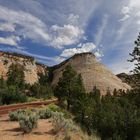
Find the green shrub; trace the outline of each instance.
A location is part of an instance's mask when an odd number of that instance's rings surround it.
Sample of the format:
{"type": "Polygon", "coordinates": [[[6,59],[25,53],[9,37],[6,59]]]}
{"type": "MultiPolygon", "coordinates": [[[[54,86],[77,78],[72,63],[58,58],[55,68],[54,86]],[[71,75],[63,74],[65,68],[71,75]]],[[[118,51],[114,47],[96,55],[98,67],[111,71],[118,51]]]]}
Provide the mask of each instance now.
{"type": "Polygon", "coordinates": [[[58,112],[63,113],[64,118],[68,118],[66,119],[71,118],[71,114],[67,111],[63,109],[56,105],[52,104],[47,107],[53,112],[58,112]]]}
{"type": "Polygon", "coordinates": [[[41,109],[38,111],[38,115],[40,119],[47,119],[51,117],[52,111],[50,109],[46,108],[42,109],[41,109]]]}
{"type": "Polygon", "coordinates": [[[78,129],[74,124],[72,120],[68,119],[66,119],[64,118],[64,114],[60,112],[52,112],[52,124],[54,128],[54,132],[56,132],[56,133],[62,130],[63,131],[66,133],[70,131],[76,131],[74,132],[78,131],[78,129]]]}
{"type": "Polygon", "coordinates": [[[18,119],[19,114],[18,113],[17,111],[13,111],[15,112],[10,112],[9,115],[10,120],[13,121],[17,121],[18,119]]]}
{"type": "Polygon", "coordinates": [[[63,113],[64,118],[71,118],[71,117],[70,113],[53,104],[52,104],[47,107],[39,110],[38,113],[40,119],[47,119],[51,117],[53,112],[58,112],[63,113]]]}
{"type": "Polygon", "coordinates": [[[19,121],[17,120],[21,117],[20,116],[24,115],[28,115],[32,113],[32,111],[27,109],[26,110],[22,109],[18,109],[20,110],[14,111],[9,113],[9,117],[11,121],[19,121]]]}
{"type": "Polygon", "coordinates": [[[30,133],[34,128],[38,128],[37,127],[38,116],[34,113],[32,114],[31,114],[27,116],[26,114],[22,114],[19,118],[19,123],[20,127],[24,133],[30,133]]]}
{"type": "Polygon", "coordinates": [[[12,91],[12,90],[10,87],[9,89],[5,89],[0,91],[0,97],[1,95],[0,99],[1,97],[1,103],[4,104],[21,103],[28,101],[27,100],[27,99],[26,95],[23,94],[18,91],[12,91]]]}

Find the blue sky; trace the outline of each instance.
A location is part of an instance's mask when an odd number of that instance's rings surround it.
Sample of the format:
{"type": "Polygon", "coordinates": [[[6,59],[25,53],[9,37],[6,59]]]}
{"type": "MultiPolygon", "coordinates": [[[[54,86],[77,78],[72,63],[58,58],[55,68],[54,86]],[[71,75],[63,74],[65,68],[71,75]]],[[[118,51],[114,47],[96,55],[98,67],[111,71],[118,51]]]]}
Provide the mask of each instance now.
{"type": "Polygon", "coordinates": [[[124,72],[129,72],[129,70],[133,68],[133,65],[126,60],[130,58],[129,54],[133,49],[134,45],[134,41],[140,31],[140,0],[107,0],[109,1],[101,0],[34,0],[0,0],[0,50],[16,52],[24,54],[33,56],[40,62],[48,65],[52,65],[57,64],[68,58],[76,53],[87,52],[91,52],[95,53],[96,57],[100,61],[108,67],[115,73],[124,72]]]}

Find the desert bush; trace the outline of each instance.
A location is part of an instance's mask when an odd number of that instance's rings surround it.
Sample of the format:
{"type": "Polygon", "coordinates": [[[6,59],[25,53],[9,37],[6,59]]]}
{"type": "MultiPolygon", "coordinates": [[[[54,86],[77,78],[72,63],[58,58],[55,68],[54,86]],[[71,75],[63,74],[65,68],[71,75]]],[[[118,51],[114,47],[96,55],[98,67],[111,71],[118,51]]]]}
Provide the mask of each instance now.
{"type": "Polygon", "coordinates": [[[34,128],[38,128],[37,127],[38,116],[34,113],[27,116],[26,114],[21,114],[19,118],[19,123],[20,127],[24,133],[30,133],[34,128]]]}
{"type": "Polygon", "coordinates": [[[16,111],[14,111],[9,113],[9,117],[11,121],[18,121],[19,117],[23,114],[27,114],[28,111],[26,110],[20,109],[16,111]]]}
{"type": "Polygon", "coordinates": [[[9,115],[10,120],[13,121],[17,121],[18,119],[19,114],[18,113],[17,111],[13,111],[15,112],[10,112],[9,115]]]}
{"type": "Polygon", "coordinates": [[[38,112],[38,115],[40,119],[47,119],[51,117],[52,111],[51,110],[47,108],[42,108],[44,109],[40,109],[38,112]]]}
{"type": "Polygon", "coordinates": [[[64,118],[71,118],[71,117],[70,113],[66,111],[63,109],[62,109],[56,105],[52,104],[47,107],[39,110],[38,113],[40,119],[47,119],[51,117],[53,112],[58,112],[63,113],[64,118]]]}
{"type": "Polygon", "coordinates": [[[29,115],[35,112],[35,110],[27,109],[18,109],[20,110],[10,112],[9,115],[10,120],[13,121],[18,121],[19,119],[20,118],[24,115],[28,116],[29,115]]]}
{"type": "Polygon", "coordinates": [[[63,113],[64,118],[69,119],[67,118],[71,118],[71,114],[67,111],[63,109],[56,105],[52,104],[47,107],[53,112],[58,112],[63,113]]]}
{"type": "Polygon", "coordinates": [[[64,114],[60,112],[52,112],[52,124],[54,128],[54,132],[56,132],[56,133],[62,130],[63,131],[66,133],[69,131],[77,131],[78,129],[74,124],[72,120],[68,119],[66,119],[64,118],[64,114]]]}

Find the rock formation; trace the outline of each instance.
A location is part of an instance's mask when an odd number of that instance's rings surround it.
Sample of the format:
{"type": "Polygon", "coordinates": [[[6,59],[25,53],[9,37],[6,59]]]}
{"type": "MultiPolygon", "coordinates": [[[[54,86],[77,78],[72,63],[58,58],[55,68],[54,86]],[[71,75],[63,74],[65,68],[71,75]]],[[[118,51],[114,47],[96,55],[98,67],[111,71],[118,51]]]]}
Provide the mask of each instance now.
{"type": "Polygon", "coordinates": [[[11,64],[19,64],[23,66],[24,66],[25,72],[24,70],[25,78],[26,83],[32,84],[38,81],[38,73],[45,73],[46,68],[45,66],[38,63],[36,63],[35,59],[32,57],[27,56],[19,54],[13,53],[4,52],[0,52],[0,76],[1,76],[5,79],[7,79],[7,73],[9,68],[11,64]]]}
{"type": "MultiPolygon", "coordinates": [[[[62,75],[62,73],[66,66],[70,64],[77,72],[77,73],[81,74],[86,91],[89,92],[93,90],[94,86],[95,86],[99,89],[100,89],[102,95],[106,94],[106,91],[109,89],[112,93],[115,88],[117,89],[121,89],[125,90],[130,89],[130,86],[123,82],[102,64],[98,61],[96,59],[93,53],[82,53],[81,54],[77,54],[67,60],[63,62],[58,65],[54,66],[51,68],[53,77],[50,78],[52,78],[52,82],[51,84],[52,86],[56,86],[59,80],[59,79],[62,75]]],[[[34,58],[32,57],[14,53],[2,52],[0,52],[0,76],[3,76],[4,79],[7,79],[7,73],[9,68],[11,64],[19,64],[23,66],[24,66],[25,71],[24,69],[25,79],[26,83],[33,84],[38,81],[39,78],[38,73],[44,73],[48,71],[48,67],[47,67],[36,62],[34,58]]]]}
{"type": "Polygon", "coordinates": [[[99,89],[100,89],[102,95],[106,94],[106,91],[109,89],[111,92],[111,94],[116,87],[117,91],[118,89],[122,89],[125,90],[130,89],[130,86],[125,83],[124,83],[116,76],[102,64],[98,61],[96,59],[93,53],[83,53],[81,54],[77,54],[75,55],[69,59],[54,67],[53,75],[52,86],[58,85],[57,84],[58,82],[60,77],[62,76],[62,73],[66,66],[70,64],[77,72],[77,73],[81,74],[86,91],[89,92],[93,90],[94,86],[95,86],[99,89]]]}

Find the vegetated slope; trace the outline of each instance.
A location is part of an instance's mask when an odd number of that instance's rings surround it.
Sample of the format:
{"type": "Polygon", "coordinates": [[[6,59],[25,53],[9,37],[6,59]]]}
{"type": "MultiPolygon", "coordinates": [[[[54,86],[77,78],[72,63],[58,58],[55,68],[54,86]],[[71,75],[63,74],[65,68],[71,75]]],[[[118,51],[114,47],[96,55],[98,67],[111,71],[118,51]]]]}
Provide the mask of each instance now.
{"type": "Polygon", "coordinates": [[[46,66],[42,65],[38,63],[36,63],[35,59],[32,57],[19,54],[15,53],[4,52],[0,51],[0,78],[1,76],[5,79],[7,79],[7,73],[11,64],[18,64],[24,67],[24,69],[25,79],[26,83],[33,84],[38,81],[39,75],[38,77],[38,73],[45,73],[46,69],[46,66]]]}
{"type": "Polygon", "coordinates": [[[56,86],[59,80],[59,79],[62,75],[62,73],[66,66],[70,64],[77,72],[77,73],[81,74],[86,91],[88,92],[92,91],[94,86],[95,86],[99,89],[100,89],[102,95],[106,94],[106,90],[107,92],[108,88],[111,92],[111,94],[116,87],[117,90],[120,89],[126,90],[131,88],[130,86],[125,83],[124,83],[116,76],[102,64],[98,61],[96,59],[95,55],[91,53],[80,53],[82,54],[77,54],[65,61],[60,64],[53,67],[53,71],[52,86],[56,86]]]}
{"type": "Polygon", "coordinates": [[[130,85],[132,86],[130,87],[137,88],[136,86],[138,85],[135,83],[140,82],[140,78],[137,82],[136,77],[136,75],[135,74],[131,74],[122,73],[115,75],[118,77],[124,82],[130,85]]]}

